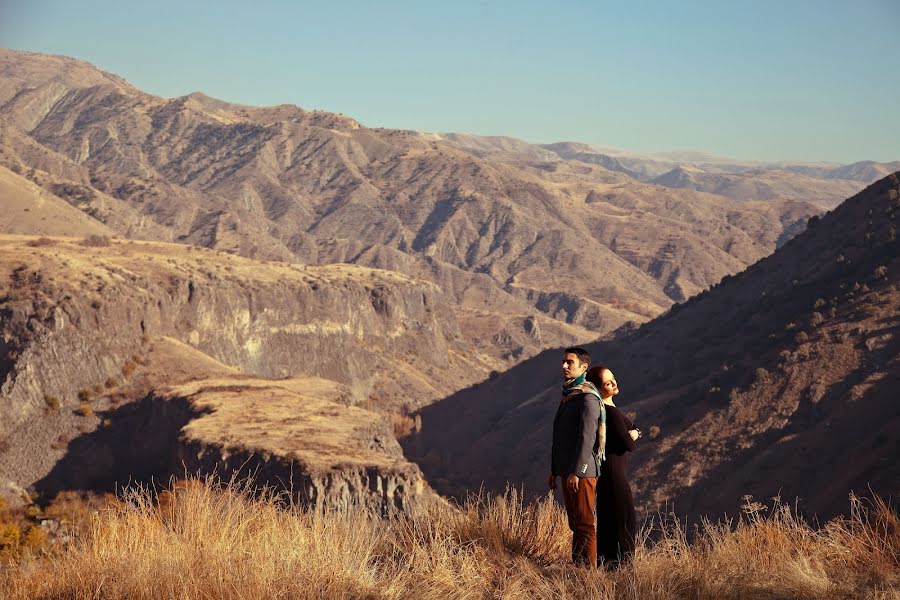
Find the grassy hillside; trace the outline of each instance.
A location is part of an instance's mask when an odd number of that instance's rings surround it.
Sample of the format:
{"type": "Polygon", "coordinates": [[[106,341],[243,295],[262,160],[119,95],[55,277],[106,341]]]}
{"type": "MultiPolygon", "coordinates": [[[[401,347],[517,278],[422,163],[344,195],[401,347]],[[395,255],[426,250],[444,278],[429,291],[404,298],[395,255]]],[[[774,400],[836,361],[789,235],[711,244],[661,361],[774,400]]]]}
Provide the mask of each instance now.
{"type": "Polygon", "coordinates": [[[323,513],[280,507],[277,498],[252,499],[233,484],[223,491],[208,482],[188,481],[158,496],[134,491],[93,516],[89,527],[66,546],[19,550],[6,543],[7,568],[0,570],[0,595],[6,598],[384,598],[642,598],[896,598],[900,593],[900,519],[886,504],[851,499],[851,517],[834,520],[818,530],[798,519],[786,505],[767,508],[748,500],[737,522],[702,525],[688,544],[686,532],[670,514],[645,529],[632,565],[615,572],[575,568],[568,561],[569,535],[560,506],[547,498],[525,505],[517,493],[472,499],[460,508],[437,502],[412,515],[388,520],[371,519],[363,512],[323,513]]]}

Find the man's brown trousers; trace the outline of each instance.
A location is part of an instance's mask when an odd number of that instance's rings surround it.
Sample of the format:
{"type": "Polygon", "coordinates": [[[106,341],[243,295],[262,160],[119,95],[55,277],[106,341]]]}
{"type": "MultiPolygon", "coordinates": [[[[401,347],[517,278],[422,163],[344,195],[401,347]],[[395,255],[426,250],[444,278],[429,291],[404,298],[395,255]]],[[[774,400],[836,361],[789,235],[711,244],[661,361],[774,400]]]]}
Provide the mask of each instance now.
{"type": "Polygon", "coordinates": [[[597,478],[580,478],[577,492],[570,489],[562,477],[563,498],[569,526],[573,533],[572,552],[572,560],[577,564],[596,566],[597,560],[597,535],[595,523],[595,507],[596,497],[595,493],[597,478]]]}

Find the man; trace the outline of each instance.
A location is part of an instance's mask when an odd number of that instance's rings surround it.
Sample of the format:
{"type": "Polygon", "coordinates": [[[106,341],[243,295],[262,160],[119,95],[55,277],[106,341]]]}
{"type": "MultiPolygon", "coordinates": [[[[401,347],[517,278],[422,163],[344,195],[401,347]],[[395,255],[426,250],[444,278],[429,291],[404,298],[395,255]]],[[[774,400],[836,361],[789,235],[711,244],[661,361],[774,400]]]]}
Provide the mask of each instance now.
{"type": "Polygon", "coordinates": [[[598,420],[601,415],[600,399],[590,384],[585,384],[586,373],[590,364],[590,354],[582,348],[568,348],[563,352],[562,371],[564,379],[563,396],[554,420],[551,456],[552,460],[551,473],[548,481],[551,491],[556,489],[557,477],[562,478],[562,494],[570,528],[573,533],[572,556],[574,563],[589,566],[596,566],[597,556],[597,541],[595,525],[595,492],[598,474],[597,448],[598,432],[598,420]]]}

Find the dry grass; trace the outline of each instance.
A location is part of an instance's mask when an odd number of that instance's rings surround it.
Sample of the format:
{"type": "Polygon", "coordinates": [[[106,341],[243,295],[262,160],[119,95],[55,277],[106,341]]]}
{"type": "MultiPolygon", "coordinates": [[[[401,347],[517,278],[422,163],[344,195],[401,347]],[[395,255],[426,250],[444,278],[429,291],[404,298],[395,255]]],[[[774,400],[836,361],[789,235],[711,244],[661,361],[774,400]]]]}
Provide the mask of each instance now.
{"type": "Polygon", "coordinates": [[[27,561],[0,574],[0,595],[7,598],[430,598],[647,598],[896,598],[900,592],[900,519],[878,499],[868,506],[852,499],[852,516],[815,529],[801,521],[786,507],[777,505],[768,518],[752,512],[735,524],[705,525],[690,544],[678,524],[649,526],[630,566],[612,573],[575,568],[568,563],[568,534],[560,507],[548,498],[525,505],[514,491],[497,498],[476,498],[457,509],[436,501],[415,514],[382,521],[360,513],[317,513],[280,507],[278,498],[255,498],[233,485],[222,492],[209,482],[192,481],[156,497],[141,491],[128,493],[124,501],[94,516],[87,532],[72,545],[45,558],[27,561]]]}

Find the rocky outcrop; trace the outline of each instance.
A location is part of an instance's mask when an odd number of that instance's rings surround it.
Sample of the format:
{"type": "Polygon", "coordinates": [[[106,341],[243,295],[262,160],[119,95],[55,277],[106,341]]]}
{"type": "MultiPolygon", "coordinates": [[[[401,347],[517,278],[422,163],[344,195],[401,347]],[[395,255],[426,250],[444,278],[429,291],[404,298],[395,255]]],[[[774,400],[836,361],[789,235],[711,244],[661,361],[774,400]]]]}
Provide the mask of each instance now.
{"type": "MultiPolygon", "coordinates": [[[[215,379],[203,379],[153,393],[106,413],[113,422],[72,439],[52,469],[32,485],[37,493],[48,498],[63,490],[82,489],[111,492],[135,484],[157,487],[184,477],[206,477],[285,495],[302,506],[318,510],[359,509],[381,515],[412,510],[425,498],[432,495],[417,466],[406,461],[385,417],[369,411],[338,404],[327,398],[339,398],[349,392],[339,384],[315,378],[262,380],[221,371],[215,379]]],[[[191,360],[193,351],[181,352],[181,358],[191,360]]]]}
{"type": "Polygon", "coordinates": [[[344,510],[359,509],[384,516],[396,511],[407,512],[414,509],[430,491],[418,467],[412,463],[394,467],[337,465],[325,472],[310,471],[304,464],[287,458],[248,450],[228,450],[219,445],[190,442],[182,442],[177,445],[176,463],[188,473],[214,474],[224,480],[244,481],[249,478],[255,488],[267,488],[279,493],[286,493],[300,505],[317,510],[344,510]]]}
{"type": "Polygon", "coordinates": [[[182,428],[175,455],[175,464],[191,473],[216,473],[222,480],[251,479],[254,484],[287,493],[303,505],[319,509],[341,509],[360,508],[381,514],[411,510],[430,491],[418,467],[406,460],[386,418],[358,407],[340,405],[328,399],[341,396],[343,386],[332,381],[310,378],[273,381],[228,377],[193,382],[167,390],[165,394],[171,400],[187,399],[197,416],[182,428]]]}

